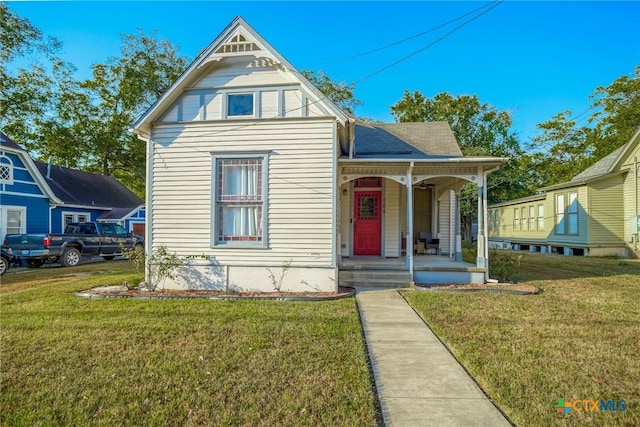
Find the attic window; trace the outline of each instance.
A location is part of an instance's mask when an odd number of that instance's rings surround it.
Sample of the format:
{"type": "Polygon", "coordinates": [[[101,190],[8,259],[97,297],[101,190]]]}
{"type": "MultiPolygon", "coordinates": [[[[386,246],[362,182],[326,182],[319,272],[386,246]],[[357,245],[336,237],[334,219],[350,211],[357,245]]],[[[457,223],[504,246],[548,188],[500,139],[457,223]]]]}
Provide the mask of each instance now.
{"type": "Polygon", "coordinates": [[[246,93],[242,94],[229,94],[227,97],[227,117],[252,117],[254,110],[254,95],[251,93],[246,93]]]}
{"type": "Polygon", "coordinates": [[[10,158],[4,155],[0,155],[0,183],[7,184],[13,184],[13,164],[10,158]]]}

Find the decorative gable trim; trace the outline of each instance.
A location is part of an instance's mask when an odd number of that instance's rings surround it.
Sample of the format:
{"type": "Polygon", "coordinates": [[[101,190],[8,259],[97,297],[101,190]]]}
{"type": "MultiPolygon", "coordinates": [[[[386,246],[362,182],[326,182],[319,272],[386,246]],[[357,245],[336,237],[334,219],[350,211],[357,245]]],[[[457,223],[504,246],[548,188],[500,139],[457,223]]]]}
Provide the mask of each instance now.
{"type": "Polygon", "coordinates": [[[143,138],[149,138],[151,131],[151,125],[155,120],[175,103],[183,92],[189,89],[197,70],[213,62],[217,62],[226,57],[251,56],[258,58],[266,58],[270,63],[280,65],[283,70],[292,74],[295,79],[299,81],[303,89],[318,100],[313,102],[321,106],[337,118],[340,123],[345,124],[350,120],[346,114],[316,88],[248,24],[240,17],[236,17],[223,31],[191,64],[185,71],[159,99],[135,122],[132,131],[143,138]]]}

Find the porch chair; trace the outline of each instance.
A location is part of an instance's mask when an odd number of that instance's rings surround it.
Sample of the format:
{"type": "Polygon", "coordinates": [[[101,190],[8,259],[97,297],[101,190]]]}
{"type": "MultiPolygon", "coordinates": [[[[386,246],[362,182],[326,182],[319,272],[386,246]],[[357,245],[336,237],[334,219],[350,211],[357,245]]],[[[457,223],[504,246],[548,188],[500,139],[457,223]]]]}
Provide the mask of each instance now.
{"type": "Polygon", "coordinates": [[[418,242],[424,242],[424,248],[427,254],[432,254],[436,255],[439,254],[439,239],[433,239],[431,233],[427,232],[420,232],[418,242]]]}

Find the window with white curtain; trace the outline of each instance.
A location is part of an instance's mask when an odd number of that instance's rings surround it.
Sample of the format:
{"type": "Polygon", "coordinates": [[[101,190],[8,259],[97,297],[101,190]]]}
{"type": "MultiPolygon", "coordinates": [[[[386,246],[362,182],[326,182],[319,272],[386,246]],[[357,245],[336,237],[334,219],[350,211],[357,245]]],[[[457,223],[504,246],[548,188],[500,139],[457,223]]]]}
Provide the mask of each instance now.
{"type": "Polygon", "coordinates": [[[260,246],[264,244],[264,222],[266,213],[264,172],[266,171],[266,155],[253,157],[216,157],[215,162],[215,220],[214,227],[215,233],[214,244],[218,245],[235,243],[252,244],[260,246]]]}

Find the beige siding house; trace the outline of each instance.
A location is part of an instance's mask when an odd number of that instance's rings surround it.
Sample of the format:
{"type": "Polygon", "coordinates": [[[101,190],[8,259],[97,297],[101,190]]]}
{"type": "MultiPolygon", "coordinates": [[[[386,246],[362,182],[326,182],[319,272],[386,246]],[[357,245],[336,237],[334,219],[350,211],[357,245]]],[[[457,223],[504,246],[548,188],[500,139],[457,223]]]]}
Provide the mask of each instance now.
{"type": "Polygon", "coordinates": [[[638,233],[640,208],[639,204],[640,192],[639,168],[640,146],[640,129],[629,142],[576,176],[568,182],[540,189],[538,195],[489,206],[489,246],[576,255],[591,255],[595,256],[614,255],[626,257],[637,257],[640,253],[640,245],[638,233]]]}
{"type": "Polygon", "coordinates": [[[459,190],[465,182],[477,183],[479,196],[478,211],[481,225],[486,222],[486,176],[505,160],[498,157],[463,157],[447,123],[425,123],[372,125],[360,121],[343,112],[307,81],[293,66],[241,18],[236,18],[195,60],[181,76],[135,124],[133,131],[147,143],[147,253],[163,245],[180,256],[203,255],[180,269],[177,279],[166,282],[166,287],[233,290],[273,291],[276,286],[285,291],[334,291],[342,284],[358,284],[357,272],[372,272],[365,280],[375,282],[377,273],[407,284],[412,281],[484,282],[486,273],[486,226],[479,227],[477,262],[473,265],[462,263],[458,206],[459,190]]]}

